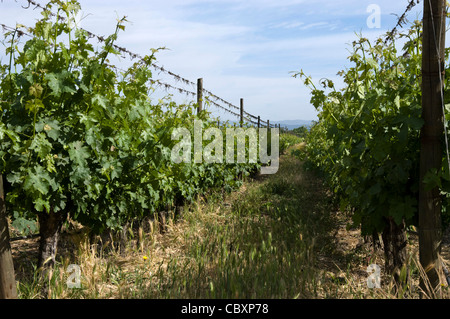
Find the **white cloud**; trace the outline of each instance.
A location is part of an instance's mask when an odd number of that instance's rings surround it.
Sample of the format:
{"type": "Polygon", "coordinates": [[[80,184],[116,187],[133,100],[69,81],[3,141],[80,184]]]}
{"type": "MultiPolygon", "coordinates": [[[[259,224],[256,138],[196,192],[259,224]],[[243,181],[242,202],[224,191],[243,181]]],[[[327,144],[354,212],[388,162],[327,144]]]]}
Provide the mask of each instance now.
{"type": "Polygon", "coordinates": [[[278,28],[291,29],[297,28],[304,25],[304,22],[283,22],[281,23],[277,23],[269,26],[270,28],[274,28],[274,29],[278,28]]]}

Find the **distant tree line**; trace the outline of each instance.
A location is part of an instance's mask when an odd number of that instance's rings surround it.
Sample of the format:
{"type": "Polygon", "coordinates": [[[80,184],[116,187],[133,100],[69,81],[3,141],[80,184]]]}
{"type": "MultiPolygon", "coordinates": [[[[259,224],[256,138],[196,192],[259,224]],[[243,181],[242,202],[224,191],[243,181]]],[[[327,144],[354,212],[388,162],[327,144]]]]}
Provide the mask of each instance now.
{"type": "Polygon", "coordinates": [[[300,127],[290,130],[289,129],[289,134],[290,133],[302,138],[306,138],[309,132],[308,128],[305,126],[300,126],[300,127]]]}

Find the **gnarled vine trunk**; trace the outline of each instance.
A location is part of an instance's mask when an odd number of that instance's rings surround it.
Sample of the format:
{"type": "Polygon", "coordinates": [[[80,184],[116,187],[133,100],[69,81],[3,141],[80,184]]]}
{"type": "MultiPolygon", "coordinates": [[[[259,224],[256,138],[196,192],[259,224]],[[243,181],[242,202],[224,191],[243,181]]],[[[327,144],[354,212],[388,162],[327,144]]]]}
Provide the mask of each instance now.
{"type": "Polygon", "coordinates": [[[55,212],[51,211],[48,213],[46,212],[38,213],[38,217],[40,232],[40,241],[39,252],[38,267],[43,269],[44,271],[50,269],[54,266],[56,256],[59,237],[63,224],[66,220],[67,214],[63,212],[55,212]]]}
{"type": "Polygon", "coordinates": [[[67,214],[63,212],[53,212],[52,209],[49,213],[45,212],[37,213],[40,231],[40,242],[39,249],[38,266],[41,271],[41,275],[43,279],[43,285],[41,291],[43,298],[49,298],[49,281],[52,275],[52,271],[56,260],[57,247],[62,227],[67,218],[67,214]]]}
{"type": "MultiPolygon", "coordinates": [[[[385,270],[387,274],[392,275],[397,284],[401,284],[402,282],[401,274],[403,267],[407,267],[407,249],[406,228],[404,220],[399,225],[391,218],[386,218],[386,226],[382,234],[385,258],[385,270]]],[[[408,275],[406,276],[405,281],[409,280],[408,275]]]]}

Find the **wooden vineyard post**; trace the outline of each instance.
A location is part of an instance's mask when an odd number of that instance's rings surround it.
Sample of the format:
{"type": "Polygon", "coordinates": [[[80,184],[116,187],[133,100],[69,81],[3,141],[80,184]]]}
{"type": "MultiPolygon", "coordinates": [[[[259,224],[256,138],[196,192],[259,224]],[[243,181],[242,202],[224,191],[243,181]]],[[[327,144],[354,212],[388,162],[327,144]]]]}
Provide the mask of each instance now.
{"type": "Polygon", "coordinates": [[[203,107],[203,79],[201,78],[200,77],[197,81],[197,112],[198,116],[202,111],[203,107]]]}
{"type": "Polygon", "coordinates": [[[262,127],[261,126],[260,123],[261,125],[260,121],[261,123],[260,116],[258,116],[258,128],[262,127]]]}
{"type": "Polygon", "coordinates": [[[423,182],[425,175],[433,170],[440,171],[443,156],[441,146],[444,129],[443,123],[442,96],[444,72],[444,65],[445,35],[446,27],[445,23],[446,1],[442,0],[424,0],[423,25],[422,82],[422,116],[424,124],[421,130],[420,171],[419,208],[419,254],[420,262],[428,278],[422,279],[421,284],[423,290],[430,297],[434,296],[434,292],[440,285],[440,274],[442,270],[439,257],[442,233],[441,224],[441,205],[440,191],[438,186],[428,190],[423,182]]]}
{"type": "Polygon", "coordinates": [[[14,268],[11,251],[10,243],[9,230],[8,223],[6,217],[6,207],[4,195],[3,184],[3,178],[0,173],[0,299],[16,299],[17,297],[14,268]]]}
{"type": "Polygon", "coordinates": [[[240,127],[243,127],[244,119],[244,115],[243,117],[244,111],[244,100],[242,97],[240,100],[240,127]]]}

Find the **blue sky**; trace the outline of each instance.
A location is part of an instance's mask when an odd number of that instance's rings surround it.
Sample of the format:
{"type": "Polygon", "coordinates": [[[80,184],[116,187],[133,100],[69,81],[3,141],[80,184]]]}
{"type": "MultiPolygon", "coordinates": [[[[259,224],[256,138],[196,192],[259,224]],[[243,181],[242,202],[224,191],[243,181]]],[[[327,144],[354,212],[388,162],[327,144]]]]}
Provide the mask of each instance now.
{"type": "MultiPolygon", "coordinates": [[[[304,87],[301,81],[292,77],[290,72],[303,70],[317,81],[325,77],[340,82],[336,73],[349,65],[347,60],[349,45],[356,37],[357,32],[372,40],[394,27],[398,16],[403,13],[409,0],[345,0],[341,1],[325,0],[308,1],[304,0],[141,0],[79,0],[83,12],[82,27],[97,34],[108,35],[114,31],[116,18],[124,16],[130,21],[126,26],[126,31],[119,36],[118,44],[142,55],[149,53],[151,48],[164,47],[168,49],[157,53],[157,64],[194,82],[201,77],[207,90],[236,105],[244,98],[246,112],[274,121],[295,119],[316,120],[316,112],[309,102],[310,98],[308,89],[304,87]],[[381,10],[380,28],[368,28],[367,21],[370,15],[366,8],[375,3],[381,10]]],[[[39,17],[39,10],[22,9],[21,5],[26,5],[26,0],[3,0],[0,4],[0,22],[12,26],[18,23],[30,25],[39,17]]],[[[172,78],[155,72],[153,77],[195,92],[195,88],[174,82],[172,78]]],[[[421,18],[422,1],[407,15],[410,20],[421,18]]],[[[170,91],[176,100],[182,102],[192,98],[170,91]]],[[[228,116],[211,106],[214,115],[228,116]]],[[[40,4],[46,4],[46,0],[37,0],[40,4]]],[[[163,89],[154,95],[165,94],[163,89]]]]}

